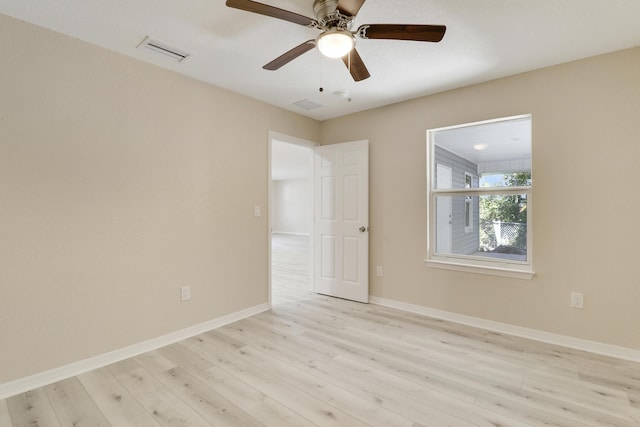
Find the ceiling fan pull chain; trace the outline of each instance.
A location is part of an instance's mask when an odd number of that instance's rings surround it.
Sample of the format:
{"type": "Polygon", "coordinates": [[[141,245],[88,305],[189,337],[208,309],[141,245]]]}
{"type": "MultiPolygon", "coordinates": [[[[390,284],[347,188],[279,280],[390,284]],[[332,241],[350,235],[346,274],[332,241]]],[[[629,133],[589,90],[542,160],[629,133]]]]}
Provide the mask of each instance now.
{"type": "Polygon", "coordinates": [[[321,94],[324,90],[323,80],[324,72],[324,59],[322,56],[320,59],[320,65],[319,69],[320,81],[319,91],[321,94]]]}

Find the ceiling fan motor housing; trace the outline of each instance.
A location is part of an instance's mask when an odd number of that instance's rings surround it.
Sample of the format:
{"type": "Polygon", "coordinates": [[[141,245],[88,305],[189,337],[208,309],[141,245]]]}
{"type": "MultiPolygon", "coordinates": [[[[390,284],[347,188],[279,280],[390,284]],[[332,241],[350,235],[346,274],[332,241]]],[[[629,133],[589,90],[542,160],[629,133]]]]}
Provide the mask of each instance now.
{"type": "Polygon", "coordinates": [[[344,15],[337,9],[338,4],[338,0],[315,0],[313,6],[314,12],[320,28],[322,30],[329,28],[335,28],[345,30],[349,30],[351,29],[353,17],[344,15]]]}

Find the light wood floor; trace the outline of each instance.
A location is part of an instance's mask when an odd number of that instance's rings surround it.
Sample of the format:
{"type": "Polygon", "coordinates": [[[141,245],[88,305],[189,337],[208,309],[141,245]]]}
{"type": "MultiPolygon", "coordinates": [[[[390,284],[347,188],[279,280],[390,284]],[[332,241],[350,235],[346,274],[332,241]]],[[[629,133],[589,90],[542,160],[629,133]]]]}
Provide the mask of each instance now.
{"type": "Polygon", "coordinates": [[[312,297],[311,275],[311,271],[310,267],[311,263],[309,241],[309,237],[274,233],[272,236],[272,305],[274,305],[303,300],[312,297]]]}
{"type": "Polygon", "coordinates": [[[628,362],[499,334],[372,305],[367,305],[305,293],[301,299],[282,300],[271,310],[185,341],[0,402],[0,426],[349,426],[414,427],[427,426],[629,426],[640,425],[640,364],[628,362]]]}

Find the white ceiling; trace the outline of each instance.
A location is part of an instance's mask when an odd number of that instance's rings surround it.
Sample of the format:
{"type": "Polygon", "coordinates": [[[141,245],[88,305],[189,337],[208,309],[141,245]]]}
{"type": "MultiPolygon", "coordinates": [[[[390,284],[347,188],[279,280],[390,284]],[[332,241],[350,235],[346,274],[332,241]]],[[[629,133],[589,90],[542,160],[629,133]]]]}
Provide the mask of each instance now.
{"type": "MultiPolygon", "coordinates": [[[[357,48],[371,74],[369,79],[355,84],[341,60],[325,59],[314,49],[276,71],[263,71],[262,66],[298,44],[315,37],[319,31],[291,23],[226,7],[224,0],[0,0],[0,12],[68,35],[319,120],[326,119],[564,62],[640,45],[640,0],[367,0],[354,21],[354,26],[373,23],[443,24],[448,27],[442,43],[379,40],[358,40],[357,48]],[[147,35],[193,54],[181,63],[136,47],[147,35]],[[291,104],[304,99],[321,104],[320,108],[307,111],[291,104]],[[350,94],[352,101],[335,94],[344,91],[350,94]]],[[[263,2],[313,18],[312,0],[264,0],[263,2]]]]}

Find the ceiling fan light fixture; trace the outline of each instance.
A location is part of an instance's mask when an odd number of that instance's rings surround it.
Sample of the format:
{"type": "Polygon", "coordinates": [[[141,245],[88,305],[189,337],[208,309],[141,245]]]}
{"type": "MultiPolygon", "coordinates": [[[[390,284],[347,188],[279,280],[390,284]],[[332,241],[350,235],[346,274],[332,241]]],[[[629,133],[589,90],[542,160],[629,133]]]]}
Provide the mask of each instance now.
{"type": "Polygon", "coordinates": [[[332,58],[341,58],[348,54],[355,47],[355,39],[353,35],[350,31],[338,29],[330,29],[320,34],[317,38],[316,43],[319,50],[323,55],[332,58]]]}

